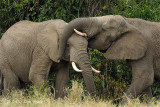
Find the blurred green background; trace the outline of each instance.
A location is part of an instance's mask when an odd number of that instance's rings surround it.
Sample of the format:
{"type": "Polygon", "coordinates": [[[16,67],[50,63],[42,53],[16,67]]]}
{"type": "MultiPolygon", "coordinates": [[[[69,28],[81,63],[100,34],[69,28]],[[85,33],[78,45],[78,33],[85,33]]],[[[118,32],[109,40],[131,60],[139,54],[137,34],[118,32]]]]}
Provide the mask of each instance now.
{"type": "MultiPolygon", "coordinates": [[[[160,0],[0,0],[0,38],[6,30],[12,25],[17,22],[21,20],[28,20],[32,21],[39,22],[52,19],[62,19],[67,22],[78,17],[85,17],[109,15],[113,14],[114,15],[122,15],[126,17],[140,18],[151,21],[158,22],[160,21],[160,0]]],[[[127,65],[126,60],[106,60],[103,56],[103,54],[96,50],[90,49],[89,48],[88,53],[89,53],[92,65],[93,66],[101,71],[101,74],[94,74],[97,92],[100,96],[116,101],[120,98],[129,86],[131,82],[131,74],[130,69],[127,65]]],[[[74,71],[70,67],[70,80],[74,80],[83,81],[82,74],[74,71]]],[[[160,97],[160,83],[155,82],[152,88],[153,92],[154,98],[159,99],[160,97]]],[[[54,84],[53,82],[55,78],[55,73],[49,77],[50,84],[54,84]]],[[[69,82],[68,86],[71,87],[71,82],[69,82]]]]}

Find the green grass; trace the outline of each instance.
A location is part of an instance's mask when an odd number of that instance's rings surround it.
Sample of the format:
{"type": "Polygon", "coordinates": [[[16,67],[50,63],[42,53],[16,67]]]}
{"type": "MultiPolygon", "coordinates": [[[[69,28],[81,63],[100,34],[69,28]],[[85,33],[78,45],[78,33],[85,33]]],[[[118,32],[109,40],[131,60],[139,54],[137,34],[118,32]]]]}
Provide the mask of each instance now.
{"type": "MultiPolygon", "coordinates": [[[[45,93],[40,93],[35,89],[34,89],[27,94],[22,90],[15,91],[13,92],[9,95],[0,99],[0,107],[116,107],[116,105],[111,103],[113,101],[108,101],[96,98],[96,99],[90,97],[85,95],[83,90],[83,86],[82,84],[75,81],[73,82],[72,83],[72,88],[70,89],[66,89],[66,93],[67,93],[66,97],[63,99],[61,99],[55,100],[53,94],[50,94],[50,95],[44,92],[45,93]]],[[[145,107],[147,106],[158,107],[160,104],[159,102],[155,103],[156,102],[151,102],[147,104],[145,103],[139,103],[141,102],[137,99],[133,99],[135,100],[129,100],[128,104],[123,106],[124,107],[145,107]]],[[[122,105],[118,105],[121,107],[122,105]]]]}

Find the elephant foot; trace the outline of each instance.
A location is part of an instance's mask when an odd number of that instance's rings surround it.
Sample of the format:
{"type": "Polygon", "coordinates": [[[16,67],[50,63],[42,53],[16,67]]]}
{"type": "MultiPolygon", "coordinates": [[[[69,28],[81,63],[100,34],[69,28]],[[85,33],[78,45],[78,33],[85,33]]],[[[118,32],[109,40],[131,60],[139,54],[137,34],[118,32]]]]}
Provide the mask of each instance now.
{"type": "Polygon", "coordinates": [[[153,96],[152,93],[151,87],[149,87],[145,89],[142,94],[142,97],[140,98],[141,100],[142,101],[147,103],[151,101],[153,96]]]}
{"type": "MultiPolygon", "coordinates": [[[[150,87],[145,90],[143,92],[138,98],[139,98],[138,101],[141,102],[148,104],[152,101],[152,97],[153,97],[151,92],[151,88],[150,87]]],[[[125,105],[131,103],[133,101],[134,103],[134,98],[137,98],[130,95],[131,96],[127,96],[126,93],[122,98],[122,103],[120,104],[125,105]]]]}
{"type": "Polygon", "coordinates": [[[120,104],[124,105],[128,104],[131,99],[132,98],[130,98],[125,94],[122,98],[122,103],[120,104]]]}

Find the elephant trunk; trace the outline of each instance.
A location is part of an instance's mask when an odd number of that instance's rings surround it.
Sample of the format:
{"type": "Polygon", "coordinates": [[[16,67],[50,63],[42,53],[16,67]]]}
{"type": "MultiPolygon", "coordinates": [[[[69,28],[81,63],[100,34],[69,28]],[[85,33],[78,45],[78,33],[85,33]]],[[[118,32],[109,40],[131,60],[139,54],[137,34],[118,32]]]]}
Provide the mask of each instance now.
{"type": "Polygon", "coordinates": [[[87,59],[81,59],[78,63],[78,64],[81,70],[82,69],[83,70],[82,74],[86,85],[87,89],[90,94],[91,96],[92,94],[92,96],[96,94],[96,90],[94,82],[93,74],[90,63],[87,63],[89,62],[85,60],[87,59]]]}
{"type": "Polygon", "coordinates": [[[59,48],[58,59],[60,60],[62,57],[64,53],[65,48],[67,41],[72,34],[74,33],[74,29],[76,29],[80,31],[85,32],[87,33],[86,29],[87,31],[87,27],[88,28],[91,26],[95,26],[93,25],[97,23],[94,22],[98,22],[96,20],[98,19],[91,17],[93,18],[78,18],[73,20],[69,23],[68,24],[65,28],[64,30],[61,38],[59,38],[59,48]]]}
{"type": "Polygon", "coordinates": [[[71,57],[71,61],[73,59],[79,66],[82,71],[83,69],[82,73],[84,80],[85,83],[88,91],[92,96],[96,94],[96,91],[94,82],[93,73],[90,62],[89,57],[85,49],[83,52],[82,50],[77,53],[79,54],[75,54],[74,58],[71,57]]]}

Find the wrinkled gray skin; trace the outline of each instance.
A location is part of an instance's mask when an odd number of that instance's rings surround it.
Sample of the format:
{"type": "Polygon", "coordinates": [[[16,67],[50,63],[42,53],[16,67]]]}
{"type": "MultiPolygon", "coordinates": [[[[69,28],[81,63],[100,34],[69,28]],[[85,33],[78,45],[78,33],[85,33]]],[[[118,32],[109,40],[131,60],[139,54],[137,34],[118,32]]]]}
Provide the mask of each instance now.
{"type": "MultiPolygon", "coordinates": [[[[74,32],[72,28],[75,28],[80,31],[87,33],[88,35],[89,40],[88,40],[90,48],[94,48],[99,50],[103,52],[105,57],[108,59],[127,59],[130,66],[132,70],[132,82],[129,88],[126,93],[126,96],[130,96],[135,97],[140,94],[145,94],[149,97],[151,98],[152,97],[151,86],[153,83],[154,79],[159,80],[160,82],[160,27],[160,23],[146,21],[141,19],[133,18],[127,18],[117,15],[110,15],[101,17],[82,18],[78,18],[72,21],[68,24],[68,31],[66,28],[65,31],[66,37],[74,32]]],[[[123,97],[123,101],[125,102],[127,101],[126,97],[123,97]]],[[[60,51],[63,52],[63,50],[60,51]]]]}
{"type": "Polygon", "coordinates": [[[69,61],[74,61],[83,71],[83,75],[87,88],[91,95],[95,95],[95,87],[93,79],[93,76],[89,59],[87,52],[87,47],[88,43],[86,39],[76,34],[74,34],[69,38],[68,43],[68,47],[65,52],[62,59],[58,62],[58,51],[59,41],[62,37],[62,33],[67,23],[62,20],[50,20],[48,21],[38,23],[29,21],[21,21],[15,24],[8,29],[4,34],[1,40],[0,45],[0,69],[5,79],[4,89],[4,93],[7,93],[7,90],[16,89],[22,88],[21,87],[20,81],[27,82],[33,82],[38,89],[40,88],[42,82],[46,82],[48,78],[49,73],[56,72],[56,84],[55,86],[56,94],[55,98],[62,97],[64,96],[63,90],[66,86],[68,81],[69,75],[69,61]]]}

